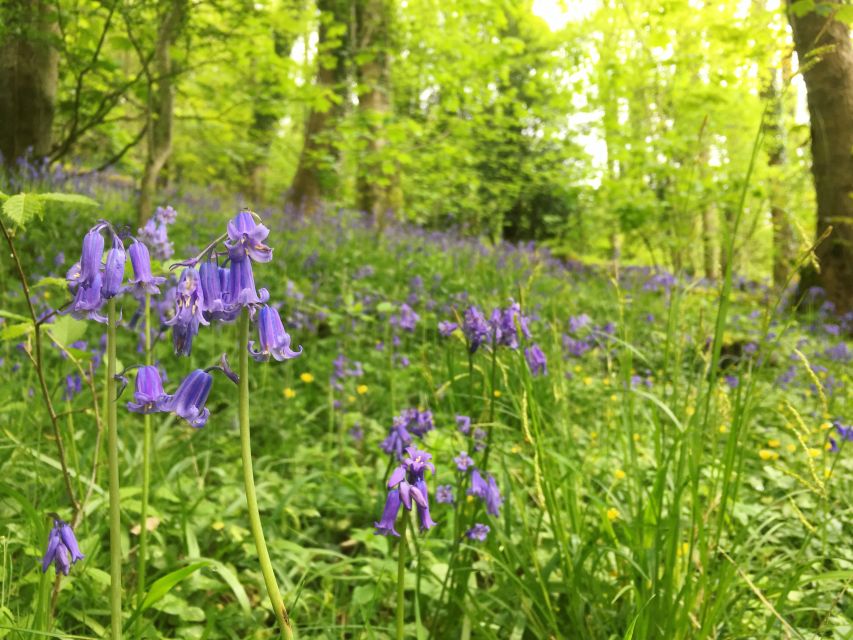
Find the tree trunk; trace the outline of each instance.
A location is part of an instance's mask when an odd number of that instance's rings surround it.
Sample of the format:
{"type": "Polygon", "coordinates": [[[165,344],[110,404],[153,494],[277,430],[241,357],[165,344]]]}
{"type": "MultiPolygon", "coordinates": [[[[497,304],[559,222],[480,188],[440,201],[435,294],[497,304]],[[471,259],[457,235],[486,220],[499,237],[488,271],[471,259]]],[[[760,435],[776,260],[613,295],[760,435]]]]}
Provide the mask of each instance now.
{"type": "Polygon", "coordinates": [[[384,130],[391,108],[389,82],[389,58],[386,50],[390,28],[391,8],[388,0],[364,0],[359,4],[358,27],[358,48],[362,61],[358,68],[359,84],[359,111],[367,134],[366,148],[360,159],[357,184],[358,206],[381,231],[399,201],[395,194],[396,173],[394,165],[384,152],[386,144],[384,130]]]}
{"type": "Polygon", "coordinates": [[[0,124],[0,150],[2,161],[11,166],[17,159],[29,154],[36,160],[49,154],[52,140],[51,135],[58,78],[58,53],[55,48],[56,26],[51,1],[9,0],[0,9],[0,124]]]}
{"type": "Polygon", "coordinates": [[[171,54],[171,47],[176,42],[185,20],[187,8],[186,0],[167,0],[163,2],[165,12],[158,30],[153,66],[153,74],[149,72],[148,83],[148,100],[147,155],[143,175],[141,181],[138,208],[138,224],[141,228],[151,215],[159,175],[171,155],[172,141],[175,69],[171,54]]]}
{"type": "Polygon", "coordinates": [[[349,20],[347,13],[348,3],[337,0],[318,0],[317,5],[321,13],[318,31],[318,51],[317,70],[315,86],[323,105],[313,105],[305,122],[303,147],[300,155],[299,164],[287,200],[288,204],[305,214],[311,215],[320,210],[324,197],[333,199],[336,189],[336,167],[337,151],[332,139],[332,124],[345,101],[341,93],[345,85],[346,67],[345,61],[346,39],[337,33],[349,20]]]}
{"type": "MultiPolygon", "coordinates": [[[[812,166],[817,202],[817,236],[821,235],[828,227],[833,226],[832,235],[816,249],[820,270],[817,280],[840,314],[853,310],[853,174],[853,50],[847,25],[813,11],[799,18],[790,9],[793,0],[788,0],[790,21],[800,64],[806,68],[804,74],[810,118],[812,166]],[[808,54],[816,48],[821,48],[818,60],[811,61],[808,54]]],[[[830,0],[821,4],[843,6],[839,0],[830,0]]]]}

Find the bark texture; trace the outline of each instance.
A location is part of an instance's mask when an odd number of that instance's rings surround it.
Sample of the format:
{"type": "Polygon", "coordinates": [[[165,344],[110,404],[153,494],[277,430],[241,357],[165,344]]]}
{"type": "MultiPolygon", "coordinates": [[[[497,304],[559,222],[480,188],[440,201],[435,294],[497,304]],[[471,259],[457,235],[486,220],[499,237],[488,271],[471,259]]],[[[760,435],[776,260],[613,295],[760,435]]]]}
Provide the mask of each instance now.
{"type": "Polygon", "coordinates": [[[140,187],[138,210],[138,225],[142,227],[152,213],[158,178],[172,151],[173,110],[174,106],[174,88],[176,69],[172,58],[171,49],[178,38],[185,22],[188,7],[186,0],[167,0],[162,3],[164,11],[158,30],[152,67],[149,72],[147,147],[146,161],[140,187]]]}
{"type": "MultiPolygon", "coordinates": [[[[798,17],[788,10],[800,66],[806,69],[804,74],[810,118],[812,166],[817,202],[817,235],[821,235],[831,225],[833,233],[816,251],[821,270],[816,280],[840,314],[853,310],[853,184],[853,52],[848,26],[827,16],[814,12],[798,17]]],[[[842,6],[839,0],[821,3],[842,6]]]]}
{"type": "Polygon", "coordinates": [[[52,3],[44,0],[8,0],[0,4],[0,149],[4,162],[10,165],[17,159],[29,154],[36,160],[50,153],[58,76],[58,53],[56,49],[56,26],[52,3]]]}
{"type": "Polygon", "coordinates": [[[344,101],[343,90],[346,78],[346,28],[349,22],[348,3],[341,0],[318,0],[317,6],[320,11],[320,22],[318,30],[318,60],[315,85],[320,104],[313,105],[305,122],[303,147],[300,155],[299,164],[288,195],[288,204],[307,215],[312,215],[321,209],[324,199],[334,199],[336,190],[336,172],[337,150],[332,138],[334,122],[340,114],[344,101]]]}

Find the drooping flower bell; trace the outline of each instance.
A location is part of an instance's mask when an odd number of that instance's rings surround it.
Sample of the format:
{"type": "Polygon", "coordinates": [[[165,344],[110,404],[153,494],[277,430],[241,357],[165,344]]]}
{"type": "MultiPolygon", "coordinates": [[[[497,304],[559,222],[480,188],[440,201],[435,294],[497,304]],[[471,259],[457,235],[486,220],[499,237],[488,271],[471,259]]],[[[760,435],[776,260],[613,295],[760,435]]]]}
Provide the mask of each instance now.
{"type": "Polygon", "coordinates": [[[484,342],[488,339],[490,332],[489,326],[482,312],[475,306],[471,306],[465,311],[462,329],[468,343],[470,353],[474,354],[484,342]]]}
{"type": "Polygon", "coordinates": [[[173,338],[176,355],[189,355],[194,337],[198,332],[199,324],[208,325],[209,323],[203,316],[204,297],[198,272],[192,267],[187,267],[182,272],[175,293],[175,315],[164,323],[173,327],[173,338]]]}
{"type": "Polygon", "coordinates": [[[272,258],[272,249],[263,242],[269,234],[269,229],[264,225],[256,222],[254,214],[249,211],[245,210],[240,212],[228,223],[227,228],[228,239],[225,243],[229,252],[229,256],[232,261],[241,261],[247,257],[256,262],[269,262],[272,258]]]}
{"type": "Polygon", "coordinates": [[[127,408],[132,412],[145,414],[162,411],[162,405],[169,399],[164,390],[159,370],[154,366],[148,365],[138,368],[136,379],[134,397],[133,401],[127,403],[127,408]]]}
{"type": "Polygon", "coordinates": [[[535,376],[547,374],[547,360],[545,355],[537,344],[534,344],[524,349],[524,354],[532,375],[535,376]]]}
{"type": "Polygon", "coordinates": [[[98,272],[91,281],[85,282],[81,281],[75,293],[75,297],[67,311],[74,318],[79,320],[90,319],[102,323],[106,323],[108,319],[99,312],[105,302],[101,294],[102,284],[102,276],[98,272]]]}
{"type": "Polygon", "coordinates": [[[272,357],[279,361],[295,358],[302,353],[302,346],[298,347],[298,351],[290,349],[291,337],[286,333],[278,312],[275,308],[264,305],[258,315],[259,343],[260,350],[254,349],[255,341],[250,341],[248,347],[250,355],[257,361],[267,361],[272,357]]]}
{"type": "Polygon", "coordinates": [[[496,482],[492,476],[488,476],[488,481],[484,480],[478,469],[473,469],[471,475],[471,487],[468,491],[468,494],[480,498],[485,503],[487,513],[494,516],[498,516],[500,507],[502,504],[502,498],[496,482]]]}
{"type": "Polygon", "coordinates": [[[400,504],[407,510],[411,511],[414,506],[417,510],[421,531],[427,530],[436,524],[432,519],[429,511],[428,490],[424,476],[427,469],[435,473],[435,468],[431,461],[431,454],[413,447],[408,447],[406,451],[407,457],[403,459],[401,464],[392,473],[387,484],[389,492],[382,518],[376,525],[376,534],[389,535],[397,535],[394,525],[400,504]]]}
{"type": "Polygon", "coordinates": [[[138,240],[134,239],[128,250],[133,270],[134,276],[130,281],[131,287],[131,291],[136,295],[141,297],[146,294],[153,295],[160,294],[159,285],[165,282],[165,278],[153,276],[151,268],[150,255],[147,246],[138,240]]]}
{"type": "Polygon", "coordinates": [[[269,292],[264,288],[257,290],[254,279],[251,260],[245,259],[236,261],[232,259],[228,277],[228,287],[225,301],[230,305],[236,307],[243,307],[255,304],[261,304],[269,301],[269,292]]]}
{"type": "Polygon", "coordinates": [[[205,315],[209,320],[216,319],[225,319],[225,303],[223,299],[222,278],[219,271],[226,271],[219,267],[215,260],[209,260],[202,263],[199,269],[200,283],[203,293],[203,311],[205,315]]]}
{"type": "Polygon", "coordinates": [[[55,517],[53,527],[49,535],[47,550],[42,561],[42,572],[46,572],[51,563],[53,563],[57,573],[69,574],[70,566],[85,557],[80,551],[74,532],[69,524],[55,517]]]}
{"type": "Polygon", "coordinates": [[[174,413],[185,420],[192,426],[196,428],[204,427],[211,413],[204,405],[208,398],[212,385],[213,379],[210,373],[200,369],[196,369],[184,378],[173,395],[169,396],[160,403],[161,410],[174,413]]]}
{"type": "Polygon", "coordinates": [[[520,338],[519,331],[525,338],[530,338],[530,333],[528,325],[528,318],[522,314],[520,305],[516,302],[512,302],[506,309],[494,309],[491,317],[492,329],[495,335],[497,344],[506,346],[512,349],[517,349],[520,344],[520,338]]]}
{"type": "Polygon", "coordinates": [[[104,299],[110,299],[120,294],[122,290],[122,283],[126,259],[126,254],[123,243],[117,236],[113,236],[113,247],[108,251],[104,271],[103,280],[103,284],[101,293],[104,299]]]}
{"type": "Polygon", "coordinates": [[[96,276],[100,274],[104,247],[104,239],[100,232],[103,227],[103,223],[98,223],[84,235],[82,254],[80,262],[80,281],[84,284],[91,283],[96,276]]]}

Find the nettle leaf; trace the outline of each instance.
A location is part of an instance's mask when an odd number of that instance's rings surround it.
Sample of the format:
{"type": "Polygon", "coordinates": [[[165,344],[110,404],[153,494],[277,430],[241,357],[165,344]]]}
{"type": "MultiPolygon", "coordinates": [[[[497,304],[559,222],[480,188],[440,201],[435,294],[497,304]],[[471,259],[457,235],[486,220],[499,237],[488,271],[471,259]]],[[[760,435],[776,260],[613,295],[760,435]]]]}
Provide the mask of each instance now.
{"type": "Polygon", "coordinates": [[[47,276],[40,279],[39,281],[32,285],[32,288],[51,287],[60,288],[64,290],[67,288],[68,284],[66,278],[47,276]]]}
{"type": "Polygon", "coordinates": [[[53,323],[47,325],[47,330],[53,340],[64,347],[65,347],[81,339],[85,334],[87,326],[86,322],[75,319],[68,315],[64,315],[56,318],[53,323]]]}
{"type": "Polygon", "coordinates": [[[40,217],[43,213],[44,204],[38,195],[21,193],[7,198],[3,203],[2,208],[3,212],[12,223],[23,229],[27,223],[34,217],[40,217]]]}
{"type": "Polygon", "coordinates": [[[43,201],[60,203],[65,204],[74,204],[84,206],[90,206],[95,207],[100,206],[98,202],[86,196],[72,193],[62,193],[48,192],[50,193],[39,194],[39,196],[43,201]]]}

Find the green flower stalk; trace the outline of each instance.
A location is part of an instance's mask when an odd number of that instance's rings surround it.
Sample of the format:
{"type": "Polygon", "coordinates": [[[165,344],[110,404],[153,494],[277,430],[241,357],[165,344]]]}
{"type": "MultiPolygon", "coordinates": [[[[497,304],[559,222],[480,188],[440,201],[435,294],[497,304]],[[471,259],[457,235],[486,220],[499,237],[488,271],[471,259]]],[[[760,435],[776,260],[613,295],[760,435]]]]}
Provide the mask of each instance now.
{"type": "Polygon", "coordinates": [[[115,298],[111,298],[108,303],[107,364],[107,413],[108,447],[109,501],[110,540],[110,592],[111,636],[112,640],[119,640],[122,636],[122,595],[121,572],[122,557],[121,542],[121,524],[119,479],[117,416],[116,359],[116,331],[117,319],[115,298]]]}
{"type": "Polygon", "coordinates": [[[249,372],[249,309],[243,308],[239,322],[239,335],[238,348],[240,356],[239,365],[239,416],[241,453],[245,490],[251,530],[254,539],[265,584],[274,612],[281,628],[281,637],[287,640],[293,639],[293,629],[277,583],[265,540],[258,508],[254,479],[250,437],[249,372]]]}
{"type": "MultiPolygon", "coordinates": [[[[144,599],[146,584],[147,554],[147,547],[148,529],[147,525],[150,481],[150,460],[152,435],[151,414],[147,412],[144,415],[142,485],[140,519],[140,527],[137,572],[136,606],[140,608],[144,599]]],[[[144,341],[145,355],[144,360],[146,365],[152,365],[150,319],[151,312],[150,303],[150,294],[146,293],[144,304],[144,328],[145,336],[144,341]]]]}
{"type": "Polygon", "coordinates": [[[398,550],[398,563],[397,582],[396,605],[396,636],[397,640],[403,640],[404,636],[405,617],[404,615],[405,603],[404,599],[406,563],[405,559],[407,542],[406,537],[409,516],[408,512],[404,512],[404,516],[402,520],[398,550]]]}

